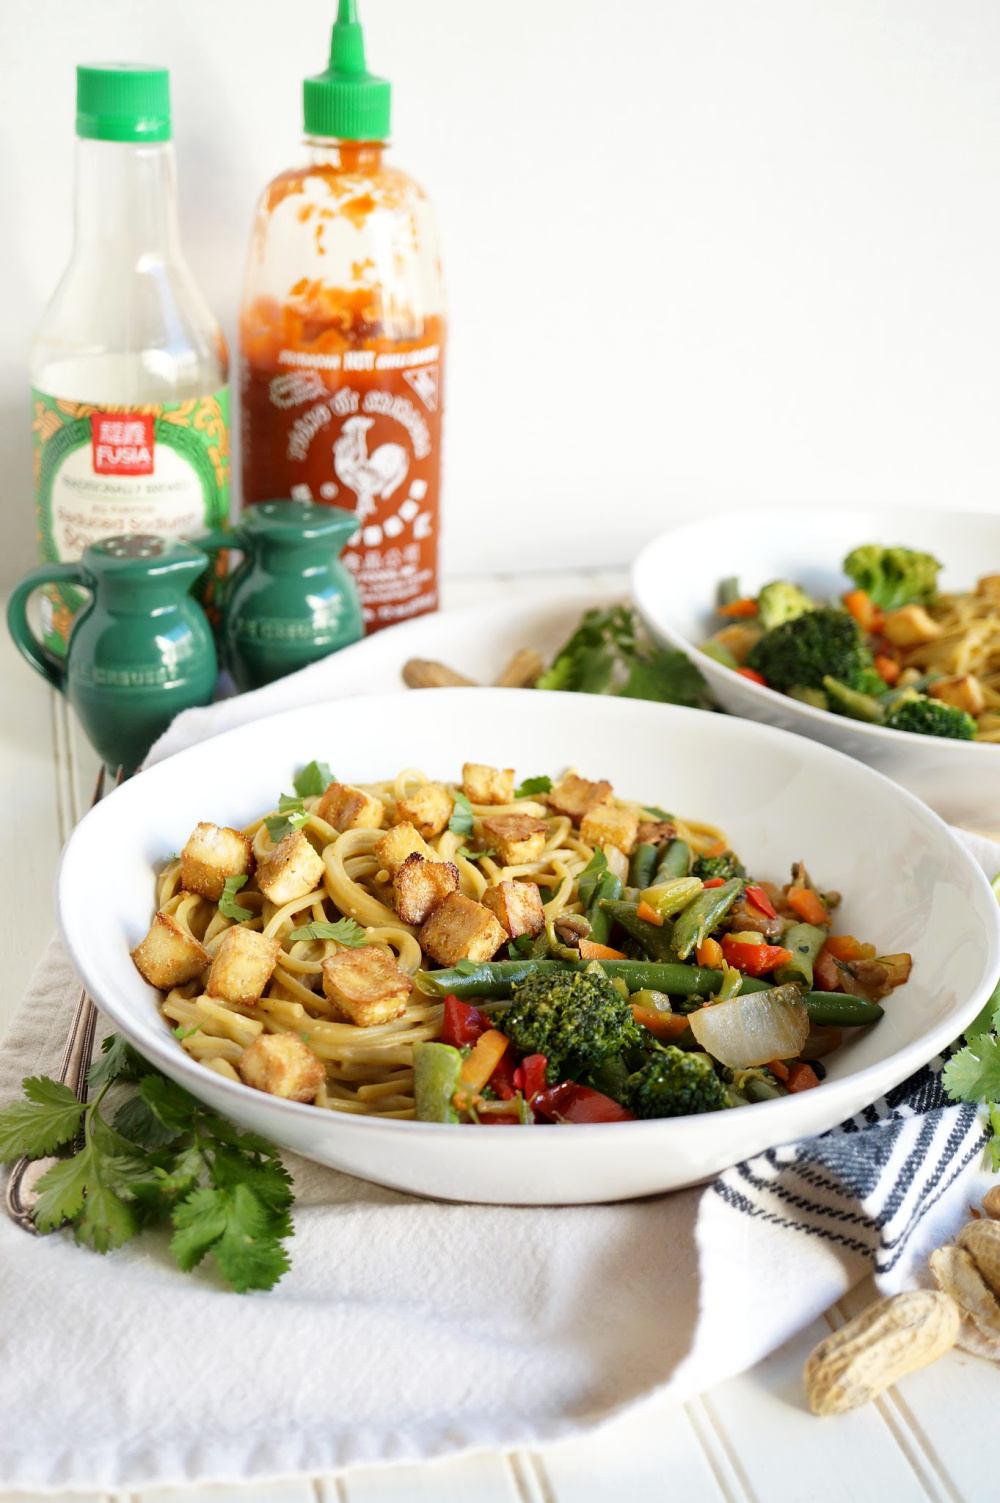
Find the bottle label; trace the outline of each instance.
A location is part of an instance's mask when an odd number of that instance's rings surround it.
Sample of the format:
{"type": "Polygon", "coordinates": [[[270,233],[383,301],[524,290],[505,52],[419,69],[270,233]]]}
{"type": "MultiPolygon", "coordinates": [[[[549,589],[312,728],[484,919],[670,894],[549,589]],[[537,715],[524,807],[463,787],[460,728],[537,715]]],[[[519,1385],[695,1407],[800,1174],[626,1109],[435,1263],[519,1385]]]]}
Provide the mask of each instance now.
{"type": "MultiPolygon", "coordinates": [[[[129,407],[89,404],[56,398],[33,387],[34,470],[40,559],[44,562],[75,562],[92,542],[128,532],[194,538],[207,529],[225,525],[229,508],[228,389],[182,402],[129,407]]],[[[53,652],[64,653],[73,615],[84,598],[74,587],[45,586],[42,608],[44,641],[53,652]]]]}
{"type": "Polygon", "coordinates": [[[246,504],[285,497],[333,504],[355,513],[359,524],[342,557],[357,582],[368,633],[437,608],[438,514],[442,388],[443,326],[438,319],[427,319],[429,339],[392,348],[330,350],[294,348],[271,349],[261,361],[245,355],[243,375],[243,493],[246,504]]]}

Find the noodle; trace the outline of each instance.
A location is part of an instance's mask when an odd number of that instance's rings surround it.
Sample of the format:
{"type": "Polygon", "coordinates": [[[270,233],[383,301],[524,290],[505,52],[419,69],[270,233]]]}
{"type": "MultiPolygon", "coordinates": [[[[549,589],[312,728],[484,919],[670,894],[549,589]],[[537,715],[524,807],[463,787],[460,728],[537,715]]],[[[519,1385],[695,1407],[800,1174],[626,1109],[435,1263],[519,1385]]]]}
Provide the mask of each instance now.
{"type": "MultiPolygon", "coordinates": [[[[326,1070],[314,1103],[325,1110],[406,1119],[414,1117],[412,1045],[440,1036],[444,1005],[413,990],[402,1017],[364,1027],[346,1018],[323,991],[323,960],[353,947],[333,939],[291,938],[295,929],[349,918],[366,929],[365,944],[381,948],[407,978],[429,965],[418,940],[419,926],[403,922],[393,908],[393,883],[374,853],[375,842],[403,817],[398,808],[430,785],[455,799],[455,785],[433,784],[420,769],[409,767],[391,781],[355,786],[383,805],[381,828],[353,828],[341,833],[314,812],[319,798],[304,799],[302,833],[323,859],[323,875],[316,889],[276,907],[250,879],[238,893],[238,904],[251,911],[243,926],[280,944],[271,977],[257,1001],[239,1004],[203,994],[204,977],[168,991],[160,1007],[188,1055],[227,1080],[239,1080],[238,1064],[243,1050],[264,1034],[289,1034],[302,1039],[326,1070]]],[[[513,879],[538,884],[545,921],[581,911],[576,881],[595,853],[566,814],[554,812],[535,796],[492,805],[471,803],[473,827],[471,836],[446,828],[428,842],[435,859],[457,867],[461,894],[480,901],[488,887],[513,879]],[[527,815],[544,822],[547,831],[537,859],[507,866],[491,850],[483,822],[499,815],[527,815]],[[468,842],[479,842],[482,855],[469,850],[468,842]]],[[[182,860],[173,857],[157,879],[157,907],[214,955],[235,921],[225,915],[218,903],[182,888],[182,860]]],[[[710,850],[725,838],[717,826],[670,817],[678,835],[697,855],[710,850]]],[[[266,822],[275,814],[255,819],[242,830],[259,862],[275,847],[266,822]]],[[[654,817],[643,804],[616,799],[618,807],[633,811],[640,822],[654,817]]],[[[623,861],[621,853],[608,847],[605,853],[623,861]]]]}
{"type": "Polygon", "coordinates": [[[941,634],[928,643],[906,649],[900,654],[903,667],[953,676],[975,675],[983,692],[984,708],[977,717],[977,741],[1000,743],[1000,576],[990,575],[980,579],[974,593],[942,594],[927,610],[942,629],[941,634]]]}

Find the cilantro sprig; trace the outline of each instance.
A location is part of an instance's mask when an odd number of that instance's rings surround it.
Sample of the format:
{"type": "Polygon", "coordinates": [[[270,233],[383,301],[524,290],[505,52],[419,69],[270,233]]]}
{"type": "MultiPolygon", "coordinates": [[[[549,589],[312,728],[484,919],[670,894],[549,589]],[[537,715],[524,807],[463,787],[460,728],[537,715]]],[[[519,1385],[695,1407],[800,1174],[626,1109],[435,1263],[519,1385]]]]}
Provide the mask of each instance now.
{"type": "Polygon", "coordinates": [[[268,830],[272,842],[276,844],[292,831],[301,830],[308,820],[309,816],[305,810],[302,798],[283,794],[278,799],[278,814],[266,817],[264,822],[268,830]]]}
{"type": "Polygon", "coordinates": [[[448,823],[448,829],[454,833],[465,836],[473,832],[474,818],[471,803],[463,792],[457,791],[455,795],[455,801],[453,811],[448,823]]]}
{"type": "Polygon", "coordinates": [[[148,1225],[169,1224],[173,1229],[170,1247],[181,1268],[188,1272],[210,1255],[223,1279],[237,1292],[273,1287],[290,1265],[284,1241],[291,1235],[292,1183],[275,1147],[264,1138],[236,1127],[149,1065],[120,1035],[113,1035],[102,1043],[103,1056],[90,1067],[87,1083],[96,1094],[90,1104],[81,1103],[68,1087],[43,1075],[23,1080],[24,1099],[0,1111],[0,1162],[58,1156],[36,1183],[35,1225],[44,1233],[69,1224],[78,1243],[102,1253],[126,1243],[148,1225]],[[108,1123],[101,1107],[112,1084],[127,1084],[136,1088],[108,1123]]]}
{"type": "Polygon", "coordinates": [[[363,946],[369,943],[367,931],[350,917],[344,917],[336,921],[316,921],[292,930],[289,937],[291,942],[310,940],[333,940],[344,946],[353,948],[363,946]]]}
{"type": "Polygon", "coordinates": [[[237,900],[237,894],[248,881],[248,876],[244,874],[225,877],[223,891],[218,903],[219,911],[226,917],[238,923],[247,921],[253,917],[253,911],[239,904],[237,900]]]}
{"type": "MultiPolygon", "coordinates": [[[[951,1057],[942,1071],[942,1082],[947,1093],[953,1100],[986,1106],[989,1131],[988,1148],[990,1152],[993,1172],[1000,1173],[1000,980],[989,999],[965,1033],[965,1046],[951,1057]]],[[[1000,903],[1000,873],[990,883],[994,894],[1000,903]]]]}
{"type": "Polygon", "coordinates": [[[660,648],[644,634],[632,610],[622,604],[605,609],[594,608],[585,612],[580,624],[557,654],[551,666],[535,685],[539,689],[615,695],[697,707],[709,706],[706,681],[700,672],[681,650],[660,648]]]}
{"type": "Polygon", "coordinates": [[[301,798],[322,795],[334,779],[329,763],[313,760],[294,777],[293,784],[297,795],[301,798]]]}
{"type": "Polygon", "coordinates": [[[544,794],[550,792],[553,786],[552,779],[545,775],[526,778],[515,790],[513,798],[518,799],[532,796],[538,794],[544,794]]]}

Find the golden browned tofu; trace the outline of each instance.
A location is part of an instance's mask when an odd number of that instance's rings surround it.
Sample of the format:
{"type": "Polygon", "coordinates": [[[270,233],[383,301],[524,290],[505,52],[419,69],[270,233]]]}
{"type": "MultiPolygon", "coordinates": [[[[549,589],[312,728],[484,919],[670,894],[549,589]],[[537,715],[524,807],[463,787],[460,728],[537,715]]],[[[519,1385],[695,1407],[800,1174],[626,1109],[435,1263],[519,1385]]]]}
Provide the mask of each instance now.
{"type": "Polygon", "coordinates": [[[922,645],[931,641],[941,634],[942,629],[922,605],[912,604],[886,614],[882,630],[886,638],[895,646],[908,647],[922,645]]]}
{"type": "Polygon", "coordinates": [[[647,843],[657,845],[675,838],[676,834],[676,826],[670,821],[656,820],[658,821],[640,821],[636,833],[636,844],[647,843]]]}
{"type": "Polygon", "coordinates": [[[972,674],[943,678],[931,684],[926,691],[928,695],[954,707],[961,709],[974,716],[980,715],[985,707],[985,697],[979,679],[972,674]]]}
{"type": "Polygon", "coordinates": [[[595,847],[610,844],[626,854],[630,853],[635,843],[638,826],[637,812],[610,803],[593,806],[585,815],[580,824],[580,837],[586,843],[595,847]]]}
{"type": "Polygon", "coordinates": [[[381,868],[394,877],[409,855],[416,853],[428,860],[433,859],[433,852],[411,823],[403,821],[387,831],[374,842],[373,853],[381,868]]]}
{"type": "Polygon", "coordinates": [[[157,912],[148,933],[131,954],[133,961],[148,982],[161,990],[168,990],[194,979],[211,964],[211,958],[203,946],[171,916],[163,912],[157,912]]]}
{"type": "Polygon", "coordinates": [[[257,878],[259,888],[272,903],[279,907],[314,890],[321,880],[325,870],[324,861],[302,831],[291,831],[258,863],[257,878]]]}
{"type": "Polygon", "coordinates": [[[497,918],[511,940],[523,934],[535,936],[541,932],[545,925],[545,916],[539,888],[534,882],[506,880],[485,890],[481,901],[497,918]]]}
{"type": "Polygon", "coordinates": [[[508,937],[494,913],[458,892],[453,892],[446,897],[425,922],[419,934],[420,947],[442,966],[452,966],[462,959],[489,961],[508,937]]]}
{"type": "Polygon", "coordinates": [[[462,791],[472,804],[506,804],[513,800],[515,776],[514,769],[499,769],[488,765],[468,763],[463,765],[462,791]]]}
{"type": "Polygon", "coordinates": [[[489,846],[494,848],[504,866],[524,865],[538,859],[549,833],[547,825],[542,821],[528,814],[513,813],[485,817],[482,822],[482,828],[489,846]]]}
{"type": "Polygon", "coordinates": [[[612,785],[606,781],[592,782],[571,773],[564,776],[553,788],[547,796],[548,803],[554,812],[567,816],[578,825],[587,811],[595,806],[609,801],[613,793],[612,785]]]}
{"type": "Polygon", "coordinates": [[[454,805],[453,797],[442,785],[431,783],[422,786],[409,798],[397,802],[398,819],[410,822],[424,839],[433,839],[442,832],[450,820],[454,805]]]}
{"type": "Polygon", "coordinates": [[[235,1066],[243,1081],[254,1088],[285,1099],[300,1102],[312,1102],[325,1078],[325,1066],[298,1036],[288,1033],[263,1034],[257,1037],[243,1052],[235,1066]]]}
{"type": "Polygon", "coordinates": [[[277,939],[268,937],[237,923],[225,931],[214,957],[206,986],[207,995],[238,1004],[249,1004],[259,999],[274,970],[281,946],[277,939]]]}
{"type": "Polygon", "coordinates": [[[355,787],[335,782],[328,786],[315,809],[315,814],[341,833],[351,829],[364,828],[379,829],[384,821],[385,810],[381,800],[355,787]]]}
{"type": "Polygon", "coordinates": [[[412,853],[398,870],[393,882],[397,913],[403,922],[409,924],[422,924],[438,904],[451,892],[459,890],[459,873],[455,864],[429,860],[417,853],[412,853]]]}
{"type": "Polygon", "coordinates": [[[384,949],[374,944],[341,951],[324,959],[322,969],[324,994],[342,1013],[359,1027],[368,1027],[392,1021],[405,1013],[412,982],[384,949]]]}
{"type": "Polygon", "coordinates": [[[239,831],[228,827],[220,827],[208,821],[196,826],[181,853],[181,881],[184,889],[217,902],[222,895],[227,877],[253,874],[254,856],[250,840],[239,831]]]}

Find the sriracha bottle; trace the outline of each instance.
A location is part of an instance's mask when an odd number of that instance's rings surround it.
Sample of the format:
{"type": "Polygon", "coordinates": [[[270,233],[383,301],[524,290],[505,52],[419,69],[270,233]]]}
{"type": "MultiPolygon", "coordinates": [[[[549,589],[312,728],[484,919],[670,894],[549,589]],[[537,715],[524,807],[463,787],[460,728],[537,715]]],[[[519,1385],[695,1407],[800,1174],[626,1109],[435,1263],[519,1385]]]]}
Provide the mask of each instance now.
{"type": "Polygon", "coordinates": [[[340,0],[327,71],[304,81],[304,122],[309,161],[274,178],[259,202],[250,250],[240,320],[244,503],[287,498],[333,503],[356,514],[358,527],[343,556],[358,583],[368,632],[436,608],[443,361],[445,333],[443,292],[435,225],[429,201],[414,181],[384,160],[390,119],[390,83],[368,72],[355,0],[340,0]]]}

